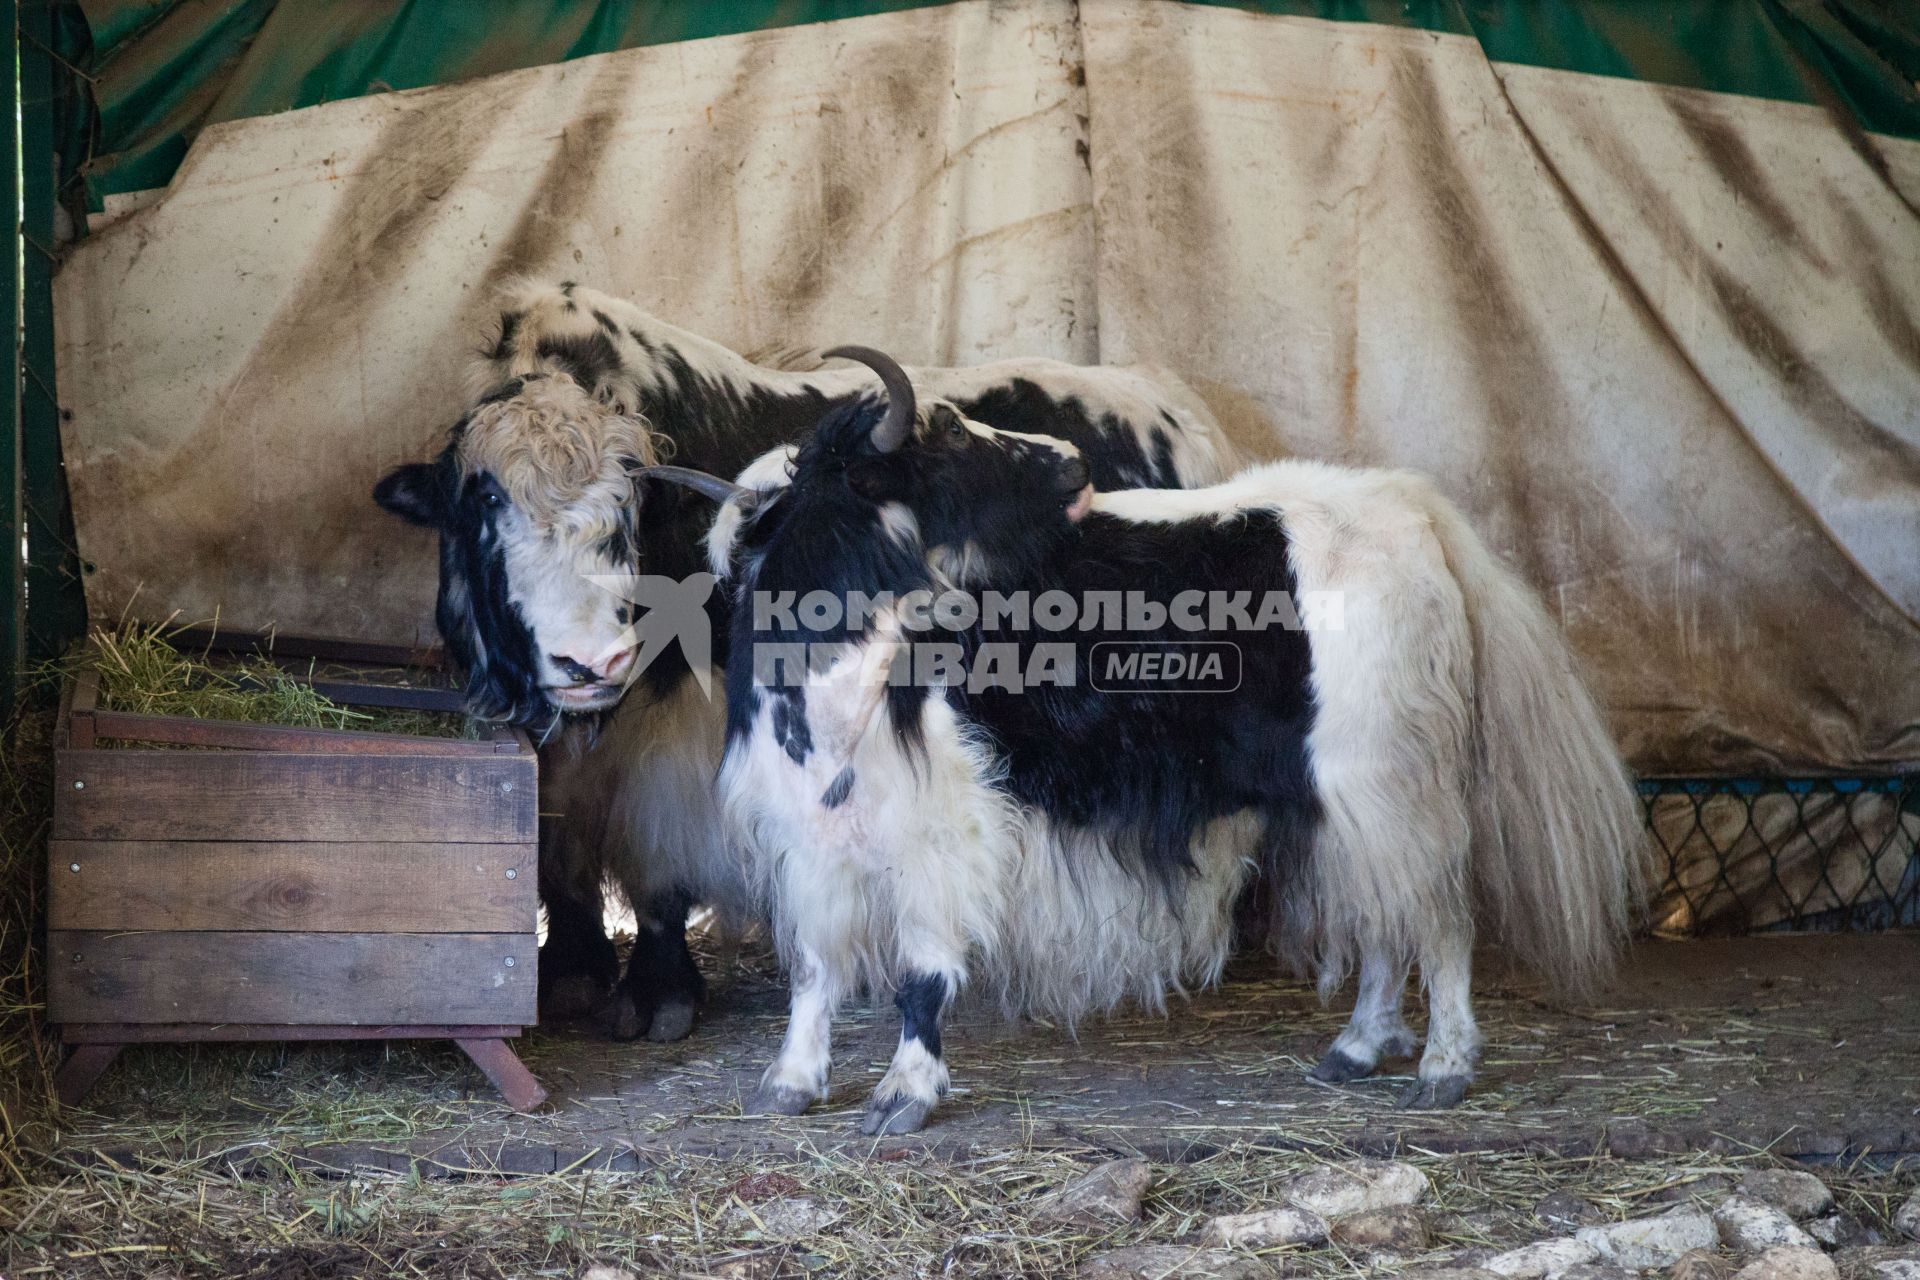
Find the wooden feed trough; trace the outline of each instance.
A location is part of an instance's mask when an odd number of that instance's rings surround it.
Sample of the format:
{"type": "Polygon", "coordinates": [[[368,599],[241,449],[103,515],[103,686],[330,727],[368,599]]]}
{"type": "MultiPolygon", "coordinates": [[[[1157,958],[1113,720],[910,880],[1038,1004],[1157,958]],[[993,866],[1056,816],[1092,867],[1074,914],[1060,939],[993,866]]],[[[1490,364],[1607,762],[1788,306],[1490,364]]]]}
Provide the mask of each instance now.
{"type": "MultiPolygon", "coordinates": [[[[55,1080],[63,1103],[82,1097],[125,1044],[147,1042],[453,1038],[517,1110],[532,1109],[547,1096],[508,1044],[536,1019],[537,759],[525,735],[500,728],[470,740],[123,713],[98,707],[98,674],[88,672],[69,689],[56,736],[56,795],[50,844],[49,1011],[71,1053],[55,1080]]],[[[433,709],[459,705],[447,692],[329,684],[322,691],[337,701],[393,707],[400,692],[433,709]]]]}

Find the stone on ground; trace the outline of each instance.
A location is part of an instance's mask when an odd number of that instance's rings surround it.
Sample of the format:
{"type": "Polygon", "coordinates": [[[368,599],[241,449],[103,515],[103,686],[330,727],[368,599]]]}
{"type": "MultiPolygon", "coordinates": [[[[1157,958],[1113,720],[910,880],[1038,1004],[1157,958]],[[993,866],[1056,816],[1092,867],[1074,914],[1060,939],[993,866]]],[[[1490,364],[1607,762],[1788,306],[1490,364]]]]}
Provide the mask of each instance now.
{"type": "Polygon", "coordinates": [[[1739,1181],[1738,1190],[1740,1195],[1767,1203],[1798,1221],[1826,1214],[1833,1206],[1833,1196],[1825,1184],[1817,1177],[1804,1171],[1767,1169],[1749,1172],[1739,1181]]]}
{"type": "Polygon", "coordinates": [[[1498,1254],[1484,1263],[1485,1270],[1516,1280],[1552,1280],[1574,1267],[1594,1262],[1600,1258],[1600,1252],[1593,1244],[1576,1238],[1561,1238],[1532,1244],[1498,1254]]]}
{"type": "Polygon", "coordinates": [[[1221,1280],[1273,1280],[1278,1271],[1261,1260],[1225,1250],[1174,1245],[1141,1244],[1109,1250],[1084,1259],[1076,1273],[1080,1280],[1167,1280],[1205,1277],[1221,1280]]]}
{"type": "Polygon", "coordinates": [[[1735,1280],[1838,1280],[1838,1271],[1832,1259],[1816,1248],[1781,1246],[1767,1249],[1735,1273],[1735,1280]]]}
{"type": "Polygon", "coordinates": [[[1258,1249],[1287,1244],[1312,1245],[1322,1244],[1328,1239],[1329,1229],[1325,1220],[1318,1214],[1300,1208],[1276,1208],[1252,1213],[1214,1217],[1205,1227],[1202,1237],[1204,1244],[1223,1247],[1258,1249]]]}
{"type": "Polygon", "coordinates": [[[1581,1227],[1605,1223],[1606,1215],[1596,1205],[1570,1192],[1559,1190],[1544,1197],[1535,1205],[1534,1214],[1540,1221],[1553,1228],[1569,1233],[1581,1227]]]}
{"type": "Polygon", "coordinates": [[[1281,1186],[1281,1197],[1290,1204],[1326,1218],[1337,1218],[1379,1208],[1419,1203],[1430,1187],[1426,1174],[1403,1162],[1361,1159],[1323,1167],[1291,1178],[1281,1186]]]}
{"type": "Polygon", "coordinates": [[[1571,1267],[1560,1273],[1557,1280],[1639,1280],[1639,1272],[1608,1263],[1586,1263],[1571,1267]]]}
{"type": "Polygon", "coordinates": [[[1717,1248],[1719,1241],[1718,1229],[1708,1213],[1682,1207],[1659,1216],[1581,1229],[1574,1237],[1593,1246],[1601,1259],[1632,1269],[1644,1269],[1669,1266],[1689,1250],[1717,1248]]]}
{"type": "Polygon", "coordinates": [[[1334,1242],[1356,1249],[1413,1252],[1424,1250],[1429,1247],[1429,1230],[1425,1217],[1419,1209],[1409,1205],[1397,1205],[1346,1216],[1331,1224],[1330,1237],[1334,1242]]]}
{"type": "Polygon", "coordinates": [[[1842,1280],[1913,1280],[1920,1271],[1920,1246],[1907,1245],[1843,1247],[1833,1256],[1842,1280]]]}
{"type": "Polygon", "coordinates": [[[1033,1215],[1038,1221],[1089,1226],[1108,1226],[1137,1220],[1141,1214],[1141,1200],[1153,1181],[1150,1166],[1141,1159],[1122,1159],[1105,1163],[1072,1180],[1064,1187],[1043,1199],[1036,1207],[1033,1215]]]}
{"type": "Polygon", "coordinates": [[[1815,1239],[1795,1223],[1788,1213],[1770,1203],[1741,1194],[1729,1197],[1713,1210],[1713,1217],[1722,1245],[1738,1253],[1755,1254],[1776,1246],[1817,1248],[1815,1239]]]}
{"type": "Polygon", "coordinates": [[[1891,1221],[1896,1231],[1911,1239],[1920,1240],[1920,1190],[1916,1190],[1893,1214],[1891,1221]]]}
{"type": "Polygon", "coordinates": [[[1844,1249],[1885,1243],[1881,1233],[1854,1215],[1842,1212],[1835,1212],[1804,1222],[1804,1229],[1823,1246],[1829,1249],[1844,1249]]]}
{"type": "Polygon", "coordinates": [[[815,1233],[839,1221],[844,1214],[824,1207],[807,1197],[781,1197],[750,1205],[736,1205],[723,1216],[722,1223],[728,1230],[769,1239],[792,1240],[815,1233]]]}

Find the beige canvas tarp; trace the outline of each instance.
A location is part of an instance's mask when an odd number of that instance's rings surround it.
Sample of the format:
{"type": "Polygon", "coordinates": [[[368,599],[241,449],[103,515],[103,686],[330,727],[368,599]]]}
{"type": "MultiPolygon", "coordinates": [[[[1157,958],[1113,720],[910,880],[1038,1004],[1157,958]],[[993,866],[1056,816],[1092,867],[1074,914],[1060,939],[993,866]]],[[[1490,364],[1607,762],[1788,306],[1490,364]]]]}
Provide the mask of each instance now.
{"type": "Polygon", "coordinates": [[[1635,765],[1649,770],[1874,769],[1920,758],[1920,144],[1844,129],[1815,107],[1492,62],[1464,36],[1165,3],[1018,4],[966,3],[647,49],[222,125],[203,134],[164,197],[80,242],[57,281],[61,401],[91,609],[405,642],[431,635],[432,540],[373,509],[366,495],[386,466],[426,455],[461,408],[461,374],[487,323],[489,286],[514,271],[579,278],[736,347],[863,340],[925,364],[1021,355],[1164,363],[1190,379],[1250,450],[1428,470],[1553,605],[1594,674],[1635,765]]]}

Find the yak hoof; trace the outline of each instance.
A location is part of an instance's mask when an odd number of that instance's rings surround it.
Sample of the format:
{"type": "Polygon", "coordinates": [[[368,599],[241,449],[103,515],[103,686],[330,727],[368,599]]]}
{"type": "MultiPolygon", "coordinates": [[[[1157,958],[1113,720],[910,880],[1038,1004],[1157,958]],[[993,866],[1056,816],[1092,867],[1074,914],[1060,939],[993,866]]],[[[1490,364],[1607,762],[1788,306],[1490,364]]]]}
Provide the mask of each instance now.
{"type": "Polygon", "coordinates": [[[625,1042],[639,1039],[648,1029],[650,1020],[643,1016],[630,996],[623,991],[616,994],[605,1014],[608,1034],[613,1040],[625,1042]]]}
{"type": "Polygon", "coordinates": [[[919,1131],[925,1124],[935,1105],[935,1101],[904,1095],[897,1095],[887,1099],[875,1098],[870,1104],[861,1124],[861,1132],[867,1136],[890,1136],[907,1134],[919,1131]]]}
{"type": "Polygon", "coordinates": [[[808,1110],[814,1099],[811,1093],[791,1086],[778,1084],[763,1084],[746,1106],[746,1115],[761,1115],[800,1116],[808,1110]]]}
{"type": "Polygon", "coordinates": [[[1310,1073],[1312,1079],[1328,1084],[1341,1084],[1364,1078],[1373,1072],[1373,1065],[1361,1061],[1336,1048],[1331,1048],[1310,1073]]]}
{"type": "Polygon", "coordinates": [[[1439,1110],[1451,1108],[1463,1100],[1471,1083],[1471,1076],[1456,1074],[1440,1076],[1430,1079],[1417,1079],[1399,1096],[1398,1105],[1406,1110],[1439,1110]]]}
{"type": "Polygon", "coordinates": [[[694,1028],[696,1013],[694,1005],[681,1003],[669,1003],[658,1006],[646,1031],[646,1038],[650,1041],[662,1043],[678,1041],[686,1038],[694,1028]]]}

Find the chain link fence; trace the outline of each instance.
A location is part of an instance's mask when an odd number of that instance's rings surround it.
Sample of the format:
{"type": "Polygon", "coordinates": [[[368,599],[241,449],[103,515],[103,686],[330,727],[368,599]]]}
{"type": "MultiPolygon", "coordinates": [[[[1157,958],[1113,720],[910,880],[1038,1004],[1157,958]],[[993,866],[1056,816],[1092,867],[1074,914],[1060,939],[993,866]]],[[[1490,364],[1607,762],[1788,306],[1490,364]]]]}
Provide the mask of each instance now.
{"type": "Polygon", "coordinates": [[[1866,779],[1800,779],[1654,778],[1640,782],[1659,886],[1652,903],[1649,926],[1659,936],[1689,937],[1773,931],[1852,931],[1920,925],[1920,775],[1866,779]]]}

